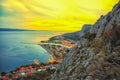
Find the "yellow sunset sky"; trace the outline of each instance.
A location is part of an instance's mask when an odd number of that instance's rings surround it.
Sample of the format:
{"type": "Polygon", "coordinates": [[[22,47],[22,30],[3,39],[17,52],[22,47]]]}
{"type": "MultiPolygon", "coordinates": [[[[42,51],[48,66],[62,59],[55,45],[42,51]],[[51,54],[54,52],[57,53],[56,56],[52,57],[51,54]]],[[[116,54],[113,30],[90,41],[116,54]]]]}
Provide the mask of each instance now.
{"type": "Polygon", "coordinates": [[[99,17],[108,13],[119,0],[0,0],[0,28],[15,28],[22,29],[39,30],[47,30],[62,31],[71,32],[80,30],[84,24],[94,24],[99,17]]]}

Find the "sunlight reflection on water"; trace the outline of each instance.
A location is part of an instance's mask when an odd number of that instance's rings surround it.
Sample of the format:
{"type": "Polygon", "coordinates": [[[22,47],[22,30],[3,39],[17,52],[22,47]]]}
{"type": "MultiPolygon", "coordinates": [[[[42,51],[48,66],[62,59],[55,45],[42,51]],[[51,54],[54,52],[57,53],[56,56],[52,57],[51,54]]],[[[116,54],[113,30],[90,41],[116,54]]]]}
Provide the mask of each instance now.
{"type": "Polygon", "coordinates": [[[0,59],[0,72],[5,71],[9,71],[15,69],[17,67],[22,66],[20,65],[32,64],[33,62],[28,61],[31,60],[37,59],[41,62],[47,62],[50,58],[51,57],[49,53],[39,45],[35,44],[29,44],[29,43],[40,42],[42,40],[47,40],[48,38],[54,36],[52,35],[56,35],[59,33],[53,32],[48,32],[50,33],[43,31],[26,31],[18,32],[20,31],[16,32],[18,31],[11,32],[13,31],[8,32],[4,31],[6,32],[2,31],[4,32],[0,32],[0,56],[1,54],[0,59]]]}

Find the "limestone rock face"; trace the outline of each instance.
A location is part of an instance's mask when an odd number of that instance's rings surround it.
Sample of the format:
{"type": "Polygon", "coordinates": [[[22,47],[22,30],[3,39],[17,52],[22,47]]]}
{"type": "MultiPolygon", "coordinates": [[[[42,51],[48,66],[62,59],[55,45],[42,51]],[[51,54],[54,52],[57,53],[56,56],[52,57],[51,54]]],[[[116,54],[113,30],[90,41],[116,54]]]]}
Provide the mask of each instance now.
{"type": "Polygon", "coordinates": [[[90,30],[91,33],[97,33],[97,37],[96,35],[97,38],[101,36],[103,32],[113,25],[114,23],[119,24],[120,24],[120,1],[118,4],[114,6],[113,10],[106,15],[105,16],[101,16],[101,17],[93,26],[90,30]]]}
{"type": "MultiPolygon", "coordinates": [[[[119,80],[120,78],[120,41],[120,37],[117,35],[120,35],[120,14],[120,1],[114,6],[113,10],[106,15],[101,17],[92,27],[84,27],[82,28],[84,29],[79,32],[77,32],[77,35],[79,34],[80,40],[78,40],[78,45],[74,47],[67,53],[62,62],[58,67],[57,70],[52,77],[52,79],[50,80],[119,80]],[[89,31],[89,34],[94,33],[96,34],[95,38],[92,39],[88,39],[92,37],[88,37],[87,39],[84,37],[89,31]],[[114,30],[114,26],[119,25],[115,29],[112,36],[110,33],[112,29],[109,28],[112,26],[114,30]],[[112,51],[110,53],[108,50],[108,45],[110,48],[110,46],[112,47],[112,51]],[[103,39],[104,35],[107,38],[103,39]],[[113,46],[107,44],[111,43],[113,46]],[[113,24],[117,24],[115,25],[113,24]],[[116,38],[117,36],[117,40],[116,38]],[[112,42],[113,41],[115,42],[112,42]]],[[[76,36],[76,33],[74,33],[75,34],[76,36]]]]}
{"type": "Polygon", "coordinates": [[[85,33],[89,32],[89,31],[92,26],[93,25],[85,24],[82,29],[82,30],[77,33],[77,34],[80,38],[85,35],[85,33]]]}

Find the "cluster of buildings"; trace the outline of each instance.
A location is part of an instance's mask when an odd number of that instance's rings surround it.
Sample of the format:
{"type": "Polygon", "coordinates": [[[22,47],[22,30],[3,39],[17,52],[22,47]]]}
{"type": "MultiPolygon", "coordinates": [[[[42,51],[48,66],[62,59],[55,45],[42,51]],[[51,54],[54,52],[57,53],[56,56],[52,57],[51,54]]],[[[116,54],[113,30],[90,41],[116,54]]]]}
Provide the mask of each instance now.
{"type": "Polygon", "coordinates": [[[55,71],[57,66],[58,66],[59,63],[57,62],[52,62],[54,63],[49,62],[47,63],[40,63],[39,65],[35,64],[30,65],[22,66],[19,68],[18,68],[15,70],[8,73],[2,72],[0,76],[0,80],[11,80],[18,79],[24,77],[26,77],[34,73],[40,72],[43,71],[47,71],[52,72],[50,71],[55,71]]]}
{"type": "Polygon", "coordinates": [[[71,40],[63,40],[65,39],[61,40],[62,45],[66,46],[67,48],[71,48],[75,46],[76,45],[75,41],[71,40]]]}
{"type": "Polygon", "coordinates": [[[76,45],[75,42],[67,40],[60,40],[59,42],[64,46],[52,46],[51,48],[51,46],[47,48],[51,51],[49,52],[53,54],[49,61],[50,62],[45,63],[41,63],[37,60],[35,58],[34,63],[35,64],[30,65],[22,66],[19,68],[17,68],[17,69],[6,74],[5,72],[2,72],[0,76],[0,80],[12,80],[17,79],[31,75],[31,74],[43,71],[47,71],[51,72],[56,70],[57,66],[61,63],[63,58],[68,51],[70,47],[71,48],[74,47],[76,45]]]}
{"type": "Polygon", "coordinates": [[[62,46],[52,46],[54,45],[50,46],[47,46],[49,50],[48,49],[49,53],[51,53],[53,57],[50,59],[51,62],[54,61],[61,63],[61,62],[63,58],[69,50],[71,48],[77,45],[77,43],[75,43],[75,42],[70,40],[66,40],[62,39],[63,40],[59,40],[55,41],[58,42],[62,44],[62,46]]]}

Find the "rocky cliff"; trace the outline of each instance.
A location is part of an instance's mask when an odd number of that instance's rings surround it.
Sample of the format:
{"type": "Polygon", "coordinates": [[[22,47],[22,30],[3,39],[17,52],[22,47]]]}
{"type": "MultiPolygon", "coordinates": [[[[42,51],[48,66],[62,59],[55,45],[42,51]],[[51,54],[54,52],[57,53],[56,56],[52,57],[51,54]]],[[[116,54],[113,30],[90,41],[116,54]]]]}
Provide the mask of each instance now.
{"type": "MultiPolygon", "coordinates": [[[[74,47],[67,53],[62,62],[58,67],[57,70],[52,77],[52,79],[50,80],[120,80],[120,1],[115,5],[111,12],[104,16],[101,16],[99,20],[91,27],[87,29],[87,32],[85,29],[85,32],[81,32],[84,31],[73,33],[72,36],[76,35],[79,36],[78,45],[74,47]],[[82,34],[83,33],[85,34],[82,34]],[[79,35],[78,34],[79,33],[79,35]]],[[[66,37],[65,35],[61,37],[63,38],[64,36],[66,37]]]]}

